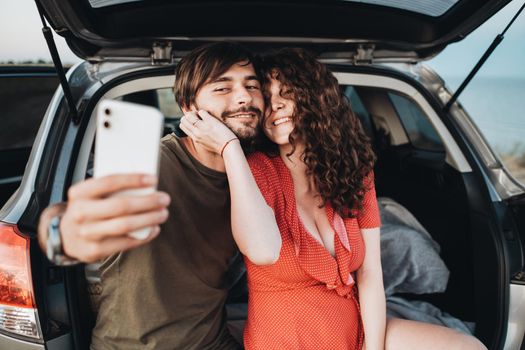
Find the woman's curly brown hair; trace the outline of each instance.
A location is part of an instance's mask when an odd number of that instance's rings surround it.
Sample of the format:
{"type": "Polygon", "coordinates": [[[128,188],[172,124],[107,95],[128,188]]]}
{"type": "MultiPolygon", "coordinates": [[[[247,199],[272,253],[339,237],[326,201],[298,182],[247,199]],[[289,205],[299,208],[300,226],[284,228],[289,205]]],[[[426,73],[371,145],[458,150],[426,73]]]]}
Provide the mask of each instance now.
{"type": "MultiPolygon", "coordinates": [[[[325,65],[316,60],[314,56],[303,49],[293,48],[286,48],[263,57],[262,71],[266,78],[274,78],[280,82],[283,97],[289,97],[295,101],[294,122],[294,129],[289,137],[292,148],[290,155],[295,151],[298,141],[305,147],[302,157],[307,167],[307,175],[311,176],[324,204],[328,201],[337,213],[344,217],[355,217],[354,209],[362,209],[362,202],[368,181],[365,181],[372,172],[375,158],[369,139],[364,132],[359,121],[353,113],[348,100],[339,87],[338,81],[325,65]]],[[[278,147],[267,139],[259,142],[259,149],[272,155],[278,155],[278,147]]],[[[269,84],[269,79],[265,79],[265,84],[269,84]]],[[[268,91],[267,85],[262,91],[268,91]]]]}

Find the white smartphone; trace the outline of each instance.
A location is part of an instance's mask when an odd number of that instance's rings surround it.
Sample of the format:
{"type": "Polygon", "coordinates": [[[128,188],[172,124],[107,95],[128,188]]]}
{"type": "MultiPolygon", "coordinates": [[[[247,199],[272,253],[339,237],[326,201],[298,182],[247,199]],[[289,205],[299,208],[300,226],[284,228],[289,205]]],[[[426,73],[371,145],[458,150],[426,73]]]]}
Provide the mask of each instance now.
{"type": "MultiPolygon", "coordinates": [[[[95,142],[94,174],[96,178],[114,174],[139,173],[157,175],[158,171],[159,149],[163,126],[163,116],[156,108],[137,104],[112,100],[102,100],[97,107],[97,128],[95,142]]],[[[138,195],[151,193],[156,189],[152,187],[143,189],[122,191],[115,194],[117,196],[138,195]]],[[[134,239],[146,239],[151,232],[151,228],[145,228],[129,233],[134,239]]]]}

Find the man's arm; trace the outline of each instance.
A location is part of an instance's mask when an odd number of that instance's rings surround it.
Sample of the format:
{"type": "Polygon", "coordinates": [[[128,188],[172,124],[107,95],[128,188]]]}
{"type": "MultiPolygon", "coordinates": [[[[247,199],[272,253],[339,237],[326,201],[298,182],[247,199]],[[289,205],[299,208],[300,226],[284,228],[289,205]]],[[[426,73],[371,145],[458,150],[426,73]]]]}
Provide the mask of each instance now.
{"type": "Polygon", "coordinates": [[[69,257],[88,263],[94,262],[118,252],[134,248],[149,242],[159,234],[160,230],[159,225],[166,221],[168,214],[167,207],[170,201],[169,195],[158,191],[145,195],[107,197],[113,193],[118,191],[142,188],[154,186],[157,182],[157,178],[149,175],[130,174],[128,175],[113,175],[95,179],[89,179],[74,185],[68,190],[68,203],[59,203],[46,208],[41,215],[38,227],[38,236],[41,247],[45,252],[46,248],[47,231],[52,218],[58,215],[62,217],[60,224],[63,251],[69,257]],[[155,227],[147,239],[140,240],[129,237],[128,233],[147,227],[155,227]]]}

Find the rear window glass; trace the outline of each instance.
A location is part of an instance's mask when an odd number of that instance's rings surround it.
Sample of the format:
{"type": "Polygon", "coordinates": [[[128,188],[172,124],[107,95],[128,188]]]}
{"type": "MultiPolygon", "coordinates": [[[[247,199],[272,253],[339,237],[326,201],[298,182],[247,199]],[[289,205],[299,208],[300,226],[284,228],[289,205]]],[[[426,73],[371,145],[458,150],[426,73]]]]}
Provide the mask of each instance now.
{"type": "Polygon", "coordinates": [[[184,113],[182,111],[176,102],[174,96],[173,89],[169,88],[164,88],[166,89],[161,89],[157,90],[159,108],[166,118],[175,118],[180,119],[184,113]]]}
{"type": "MultiPolygon", "coordinates": [[[[337,2],[351,2],[395,8],[409,11],[435,17],[440,16],[447,12],[450,8],[456,4],[459,0],[442,0],[438,1],[430,0],[345,0],[337,2]]],[[[92,8],[98,8],[127,3],[143,1],[145,0],[88,0],[92,8]]]]}
{"type": "Polygon", "coordinates": [[[459,1],[457,0],[443,0],[439,1],[431,0],[344,0],[351,2],[357,2],[374,5],[378,5],[388,7],[396,8],[435,17],[443,15],[445,13],[453,6],[459,1]]]}
{"type": "Polygon", "coordinates": [[[0,151],[14,149],[31,147],[36,135],[42,119],[53,95],[59,83],[56,76],[51,75],[49,76],[16,76],[0,77],[0,151]]]}
{"type": "MultiPolygon", "coordinates": [[[[521,184],[525,186],[525,118],[523,111],[525,92],[525,76],[523,68],[516,67],[516,77],[502,76],[481,76],[474,79],[460,96],[461,103],[481,131],[486,140],[508,170],[521,184]]],[[[521,60],[525,60],[525,49],[520,55],[521,60]]],[[[462,82],[458,80],[454,85],[458,86],[462,82]]]]}
{"type": "Polygon", "coordinates": [[[388,95],[404,128],[411,143],[414,147],[422,150],[435,151],[442,151],[445,150],[437,133],[420,107],[409,99],[401,95],[395,93],[389,92],[388,95]]]}
{"type": "Polygon", "coordinates": [[[92,8],[98,8],[121,4],[135,2],[142,1],[144,0],[89,0],[89,2],[92,8]]]}
{"type": "Polygon", "coordinates": [[[354,87],[349,85],[345,86],[341,86],[345,95],[348,99],[350,103],[352,109],[354,113],[361,123],[363,128],[368,135],[373,135],[373,127],[371,123],[371,119],[368,111],[364,105],[362,101],[354,87]]]}

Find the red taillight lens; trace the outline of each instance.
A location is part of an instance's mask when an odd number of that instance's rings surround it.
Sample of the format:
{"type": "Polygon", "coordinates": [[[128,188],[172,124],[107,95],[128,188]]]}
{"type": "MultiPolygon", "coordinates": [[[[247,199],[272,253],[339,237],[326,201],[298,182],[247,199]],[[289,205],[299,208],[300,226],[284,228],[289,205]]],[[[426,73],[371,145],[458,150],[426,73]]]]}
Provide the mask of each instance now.
{"type": "Polygon", "coordinates": [[[35,307],[30,265],[30,260],[29,239],[22,236],[17,229],[15,225],[11,225],[0,222],[0,329],[6,331],[33,338],[41,338],[38,323],[37,309],[35,307]]]}
{"type": "Polygon", "coordinates": [[[33,308],[34,306],[29,262],[29,240],[23,237],[16,232],[16,227],[0,224],[0,258],[0,304],[33,308]]]}

